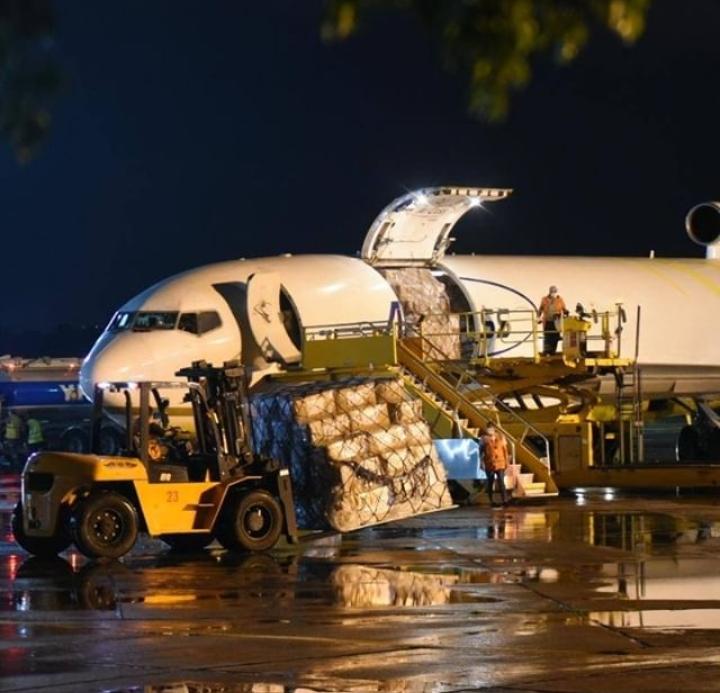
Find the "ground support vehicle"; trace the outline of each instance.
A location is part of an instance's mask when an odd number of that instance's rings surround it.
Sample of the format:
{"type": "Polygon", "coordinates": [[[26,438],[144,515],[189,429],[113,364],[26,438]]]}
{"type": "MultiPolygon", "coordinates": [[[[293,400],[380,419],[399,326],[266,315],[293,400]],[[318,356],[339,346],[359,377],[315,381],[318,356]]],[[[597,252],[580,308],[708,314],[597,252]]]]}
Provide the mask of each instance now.
{"type": "MultiPolygon", "coordinates": [[[[0,360],[0,425],[3,429],[10,412],[37,419],[41,423],[44,439],[43,448],[84,454],[90,450],[90,431],[92,403],[83,396],[79,386],[80,358],[29,358],[2,356],[0,360]]],[[[103,454],[117,455],[123,444],[124,436],[121,427],[107,416],[100,431],[99,448],[103,454]]],[[[26,442],[11,446],[0,440],[0,468],[20,472],[29,453],[26,442]]]]}
{"type": "Polygon", "coordinates": [[[96,389],[93,417],[93,449],[97,449],[102,424],[103,394],[108,390],[125,393],[127,441],[122,456],[49,452],[39,452],[29,459],[22,474],[22,495],[13,515],[13,532],[18,543],[32,554],[43,556],[53,555],[73,544],[89,558],[118,558],[129,552],[142,530],[179,549],[202,548],[217,538],[224,547],[236,551],[263,551],[273,547],[283,532],[293,542],[297,533],[290,472],[273,460],[261,458],[252,452],[250,416],[246,397],[244,369],[233,363],[218,369],[200,361],[177,373],[188,382],[102,384],[96,389]],[[169,429],[158,389],[185,388],[193,410],[196,433],[194,442],[169,429]],[[139,389],[140,415],[134,418],[130,392],[139,389]],[[159,413],[159,423],[154,422],[154,409],[159,413]]]}

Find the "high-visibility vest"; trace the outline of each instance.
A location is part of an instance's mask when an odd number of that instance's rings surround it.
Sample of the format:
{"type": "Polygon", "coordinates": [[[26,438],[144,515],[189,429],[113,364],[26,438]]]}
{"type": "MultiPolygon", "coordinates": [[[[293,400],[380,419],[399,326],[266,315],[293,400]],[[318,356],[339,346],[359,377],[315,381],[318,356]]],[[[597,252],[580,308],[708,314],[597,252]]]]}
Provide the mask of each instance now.
{"type": "Polygon", "coordinates": [[[539,310],[539,314],[545,322],[551,322],[558,316],[567,310],[563,299],[560,295],[552,296],[543,296],[539,310]]]}
{"type": "Polygon", "coordinates": [[[22,424],[21,419],[15,414],[10,414],[6,424],[5,433],[5,440],[19,440],[21,436],[22,424]]]}
{"type": "Polygon", "coordinates": [[[40,423],[37,419],[32,418],[27,421],[28,433],[28,444],[32,445],[42,443],[44,439],[42,427],[40,423]]]}
{"type": "Polygon", "coordinates": [[[496,471],[503,470],[507,467],[508,461],[508,454],[507,443],[503,435],[497,434],[493,436],[486,435],[482,437],[484,464],[486,471],[496,471]]]}

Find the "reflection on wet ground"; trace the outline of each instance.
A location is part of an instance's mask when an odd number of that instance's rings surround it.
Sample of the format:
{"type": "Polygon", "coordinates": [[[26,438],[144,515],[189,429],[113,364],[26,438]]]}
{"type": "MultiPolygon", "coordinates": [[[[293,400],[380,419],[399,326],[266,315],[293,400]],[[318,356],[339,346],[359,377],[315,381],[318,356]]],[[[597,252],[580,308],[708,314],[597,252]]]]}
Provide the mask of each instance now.
{"type": "Polygon", "coordinates": [[[161,542],[146,539],[124,562],[91,563],[71,551],[51,561],[30,558],[11,543],[8,502],[0,502],[0,690],[275,691],[450,691],[493,687],[540,691],[669,690],[711,690],[720,636],[720,507],[714,498],[607,498],[605,492],[543,505],[503,509],[465,508],[280,550],[271,555],[231,556],[218,549],[182,556],[169,553],[161,542]]]}

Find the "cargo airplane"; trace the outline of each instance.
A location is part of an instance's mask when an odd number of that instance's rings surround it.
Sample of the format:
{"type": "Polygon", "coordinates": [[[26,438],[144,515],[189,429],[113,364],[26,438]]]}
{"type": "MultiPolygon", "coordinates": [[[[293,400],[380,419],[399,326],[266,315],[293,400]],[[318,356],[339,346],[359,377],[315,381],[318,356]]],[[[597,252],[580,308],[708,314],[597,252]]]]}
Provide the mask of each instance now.
{"type": "MultiPolygon", "coordinates": [[[[466,213],[509,197],[510,189],[440,187],[411,192],[391,202],[374,221],[366,235],[359,257],[335,255],[301,255],[232,260],[189,270],[153,285],[119,308],[83,363],[80,382],[85,395],[91,396],[94,384],[104,381],[171,380],[177,370],[200,358],[215,363],[238,358],[252,370],[253,380],[300,362],[303,334],[350,324],[387,322],[399,299],[397,282],[401,272],[424,267],[441,283],[451,313],[477,313],[488,309],[533,312],[551,283],[558,286],[570,309],[579,301],[587,310],[605,311],[621,304],[628,317],[623,332],[623,354],[637,355],[642,372],[644,393],[649,397],[701,397],[720,393],[720,343],[714,339],[716,318],[720,313],[720,202],[703,203],[690,210],[685,223],[690,239],[706,248],[705,259],[483,256],[449,254],[453,227],[466,213]],[[637,306],[642,306],[641,329],[637,328],[637,306]]],[[[534,347],[529,340],[517,340],[503,351],[527,357],[534,347]]],[[[413,283],[409,280],[403,290],[405,302],[412,297],[413,283]]]]}

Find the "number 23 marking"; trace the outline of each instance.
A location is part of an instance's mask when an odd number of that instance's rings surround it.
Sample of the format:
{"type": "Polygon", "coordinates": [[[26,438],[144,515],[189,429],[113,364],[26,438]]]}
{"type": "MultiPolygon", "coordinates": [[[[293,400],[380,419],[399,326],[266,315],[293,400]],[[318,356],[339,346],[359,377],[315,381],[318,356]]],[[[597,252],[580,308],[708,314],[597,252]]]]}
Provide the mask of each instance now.
{"type": "Polygon", "coordinates": [[[179,491],[175,491],[171,490],[166,492],[166,502],[171,503],[175,503],[179,501],[178,492],[179,491]]]}

